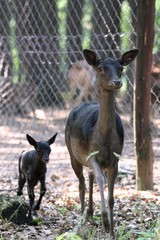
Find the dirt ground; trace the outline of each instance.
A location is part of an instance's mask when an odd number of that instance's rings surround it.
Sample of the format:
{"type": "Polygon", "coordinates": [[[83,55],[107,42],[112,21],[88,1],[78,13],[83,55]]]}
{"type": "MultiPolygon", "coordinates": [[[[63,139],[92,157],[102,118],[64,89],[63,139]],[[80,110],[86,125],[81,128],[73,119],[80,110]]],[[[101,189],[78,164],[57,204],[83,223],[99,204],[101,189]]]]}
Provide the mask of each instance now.
{"type": "MultiPolygon", "coordinates": [[[[64,125],[68,114],[68,110],[45,110],[37,112],[38,119],[31,118],[11,117],[6,118],[2,116],[0,127],[0,134],[1,138],[0,145],[0,194],[6,194],[12,197],[16,195],[18,171],[17,165],[19,153],[24,149],[31,149],[25,138],[25,134],[28,133],[39,141],[44,136],[46,140],[58,131],[58,137],[52,147],[51,159],[48,164],[47,179],[47,192],[42,202],[41,209],[38,213],[40,223],[36,226],[32,226],[26,225],[18,226],[8,221],[0,221],[0,239],[47,239],[45,240],[55,239],[62,233],[74,230],[78,228],[80,219],[80,209],[78,189],[78,181],[70,165],[69,157],[64,140],[64,125]]],[[[138,224],[134,222],[135,217],[128,222],[125,208],[130,209],[138,205],[141,198],[146,204],[146,199],[150,200],[155,203],[155,207],[152,213],[154,220],[158,217],[160,198],[160,146],[159,142],[160,136],[160,119],[156,119],[152,129],[154,157],[154,191],[140,192],[136,192],[135,187],[135,177],[136,163],[134,155],[134,147],[132,130],[129,117],[122,117],[124,124],[126,139],[123,153],[119,163],[119,176],[115,185],[115,212],[116,230],[125,223],[128,228],[135,228],[135,232],[141,230],[139,227],[137,231],[138,224]],[[119,210],[122,214],[119,217],[119,210]]],[[[99,191],[95,183],[94,198],[95,212],[98,216],[96,220],[92,222],[87,222],[78,232],[82,239],[104,239],[103,230],[101,225],[100,216],[100,212],[99,203],[100,205],[99,191]],[[96,230],[95,237],[89,238],[88,232],[85,232],[89,229],[96,230]]],[[[25,185],[24,192],[25,201],[28,202],[27,190],[25,185]]],[[[36,186],[36,197],[38,196],[39,186],[36,186]]],[[[87,171],[85,170],[86,182],[88,187],[87,171]]],[[[88,199],[88,190],[85,198],[88,199]]],[[[107,196],[107,187],[105,193],[107,196]]]]}

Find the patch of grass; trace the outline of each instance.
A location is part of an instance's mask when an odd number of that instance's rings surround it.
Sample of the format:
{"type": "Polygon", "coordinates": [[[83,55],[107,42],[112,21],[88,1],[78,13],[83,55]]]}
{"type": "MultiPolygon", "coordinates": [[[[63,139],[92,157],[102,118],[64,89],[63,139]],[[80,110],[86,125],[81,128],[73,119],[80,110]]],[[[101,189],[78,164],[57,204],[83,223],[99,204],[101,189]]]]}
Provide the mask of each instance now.
{"type": "Polygon", "coordinates": [[[97,230],[95,226],[93,229],[89,229],[88,232],[87,236],[88,234],[88,240],[93,240],[96,235],[97,230]]]}
{"type": "Polygon", "coordinates": [[[123,225],[117,229],[116,234],[116,239],[121,240],[131,239],[144,240],[157,240],[157,236],[156,229],[153,223],[153,227],[152,225],[148,230],[140,231],[134,231],[134,229],[128,230],[126,227],[126,225],[123,225]]]}
{"type": "Polygon", "coordinates": [[[76,234],[77,233],[71,232],[72,233],[66,232],[68,233],[64,233],[60,235],[55,239],[58,240],[81,240],[83,239],[76,234]]]}
{"type": "Polygon", "coordinates": [[[126,225],[124,225],[120,226],[117,230],[115,236],[116,234],[116,239],[122,240],[131,239],[132,239],[131,236],[133,237],[131,233],[131,231],[129,231],[126,229],[126,225]]]}
{"type": "MultiPolygon", "coordinates": [[[[119,227],[117,227],[116,232],[116,239],[121,240],[131,239],[144,240],[158,240],[158,231],[160,224],[160,223],[159,219],[156,219],[156,215],[152,213],[152,209],[156,210],[155,209],[156,204],[154,204],[151,202],[149,202],[145,199],[141,198],[141,197],[140,193],[137,198],[135,195],[133,202],[131,202],[129,208],[132,209],[131,215],[133,216],[133,220],[131,220],[127,219],[127,214],[125,219],[121,221],[125,222],[119,227]]],[[[157,210],[158,212],[158,208],[156,208],[157,210]]],[[[123,213],[123,208],[122,211],[123,213]]]]}
{"type": "Polygon", "coordinates": [[[25,203],[24,198],[20,197],[11,197],[7,195],[0,195],[0,218],[4,223],[9,222],[13,222],[17,224],[24,224],[29,222],[27,215],[29,208],[27,204],[25,203]]]}
{"type": "Polygon", "coordinates": [[[150,240],[148,239],[156,240],[157,239],[156,234],[155,232],[140,232],[137,234],[138,236],[137,240],[150,240]]]}
{"type": "Polygon", "coordinates": [[[93,152],[92,152],[87,156],[86,161],[90,160],[91,158],[100,153],[98,152],[100,151],[95,151],[93,152]]]}
{"type": "Polygon", "coordinates": [[[0,236],[0,240],[4,240],[3,236],[1,234],[0,236]]]}
{"type": "Polygon", "coordinates": [[[32,221],[32,225],[37,226],[41,225],[42,224],[42,220],[38,217],[34,218],[32,221]]]}
{"type": "Polygon", "coordinates": [[[63,215],[65,215],[68,211],[69,210],[65,207],[57,207],[57,210],[63,215]]]}

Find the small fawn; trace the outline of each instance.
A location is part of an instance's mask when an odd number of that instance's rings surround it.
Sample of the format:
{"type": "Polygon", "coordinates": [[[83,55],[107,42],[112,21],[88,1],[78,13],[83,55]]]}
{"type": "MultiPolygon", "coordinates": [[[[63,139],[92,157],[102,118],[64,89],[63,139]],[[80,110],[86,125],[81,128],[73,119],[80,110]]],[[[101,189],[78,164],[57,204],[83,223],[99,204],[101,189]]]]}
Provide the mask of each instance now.
{"type": "Polygon", "coordinates": [[[27,181],[27,185],[28,193],[30,204],[30,208],[29,212],[28,217],[32,219],[32,209],[36,215],[36,210],[39,210],[42,199],[46,191],[45,181],[45,177],[47,169],[46,165],[49,161],[49,156],[51,152],[51,150],[50,145],[54,143],[55,139],[56,139],[57,133],[47,141],[38,142],[31,137],[27,133],[26,137],[29,143],[33,146],[34,146],[35,150],[27,151],[28,152],[23,151],[20,156],[19,159],[19,169],[18,188],[17,195],[22,195],[22,190],[26,181],[27,181]],[[35,196],[34,192],[34,188],[37,184],[39,180],[41,185],[40,192],[40,196],[36,204],[34,206],[34,200],[35,196]]]}

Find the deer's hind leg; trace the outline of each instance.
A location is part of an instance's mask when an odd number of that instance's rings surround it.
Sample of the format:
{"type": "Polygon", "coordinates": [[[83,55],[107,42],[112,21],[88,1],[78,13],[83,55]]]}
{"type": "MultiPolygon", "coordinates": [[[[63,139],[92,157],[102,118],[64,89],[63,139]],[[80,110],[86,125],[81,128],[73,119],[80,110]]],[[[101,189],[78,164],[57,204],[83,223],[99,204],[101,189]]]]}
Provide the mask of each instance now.
{"type": "Polygon", "coordinates": [[[114,228],[113,215],[114,199],[114,185],[115,181],[118,171],[118,165],[115,165],[113,168],[109,169],[108,170],[107,177],[108,175],[108,202],[109,214],[110,230],[110,236],[113,237],[114,237],[114,228]]]}
{"type": "Polygon", "coordinates": [[[74,171],[79,181],[79,194],[81,205],[81,214],[83,214],[85,209],[85,190],[86,192],[85,179],[83,173],[83,166],[73,157],[71,157],[71,164],[74,171]]]}
{"type": "Polygon", "coordinates": [[[19,196],[23,194],[22,190],[23,190],[24,185],[26,181],[25,175],[24,177],[21,173],[19,173],[18,182],[18,188],[17,195],[19,196]]]}
{"type": "Polygon", "coordinates": [[[89,176],[89,199],[88,206],[87,215],[89,216],[93,216],[93,189],[94,175],[92,171],[90,170],[88,174],[89,176]]]}
{"type": "Polygon", "coordinates": [[[45,194],[46,190],[45,179],[45,175],[43,175],[40,180],[40,185],[41,183],[40,190],[40,194],[39,198],[37,202],[33,207],[33,209],[35,212],[36,215],[36,210],[39,210],[40,208],[41,203],[42,199],[45,194]]]}

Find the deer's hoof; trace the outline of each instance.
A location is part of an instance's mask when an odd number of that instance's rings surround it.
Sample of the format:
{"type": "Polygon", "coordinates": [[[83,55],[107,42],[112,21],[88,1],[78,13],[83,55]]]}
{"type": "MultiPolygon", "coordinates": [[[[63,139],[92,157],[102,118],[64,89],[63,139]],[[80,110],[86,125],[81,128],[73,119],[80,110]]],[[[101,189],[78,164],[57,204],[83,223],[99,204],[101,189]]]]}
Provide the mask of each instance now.
{"type": "Polygon", "coordinates": [[[86,217],[92,217],[93,215],[93,209],[89,209],[88,207],[87,211],[86,215],[88,216],[86,217]]]}
{"type": "Polygon", "coordinates": [[[18,190],[17,193],[18,196],[21,196],[23,194],[21,190],[18,190]]]}
{"type": "Polygon", "coordinates": [[[32,215],[30,210],[28,214],[28,218],[31,222],[33,220],[32,215]]]}
{"type": "Polygon", "coordinates": [[[37,211],[36,210],[32,210],[33,217],[34,216],[38,216],[37,211]]]}
{"type": "Polygon", "coordinates": [[[38,204],[34,205],[32,209],[35,210],[39,210],[41,208],[37,205],[38,204]]]}
{"type": "Polygon", "coordinates": [[[105,212],[103,212],[102,215],[103,221],[103,225],[106,232],[109,233],[110,229],[110,225],[108,217],[108,214],[105,212]]]}

